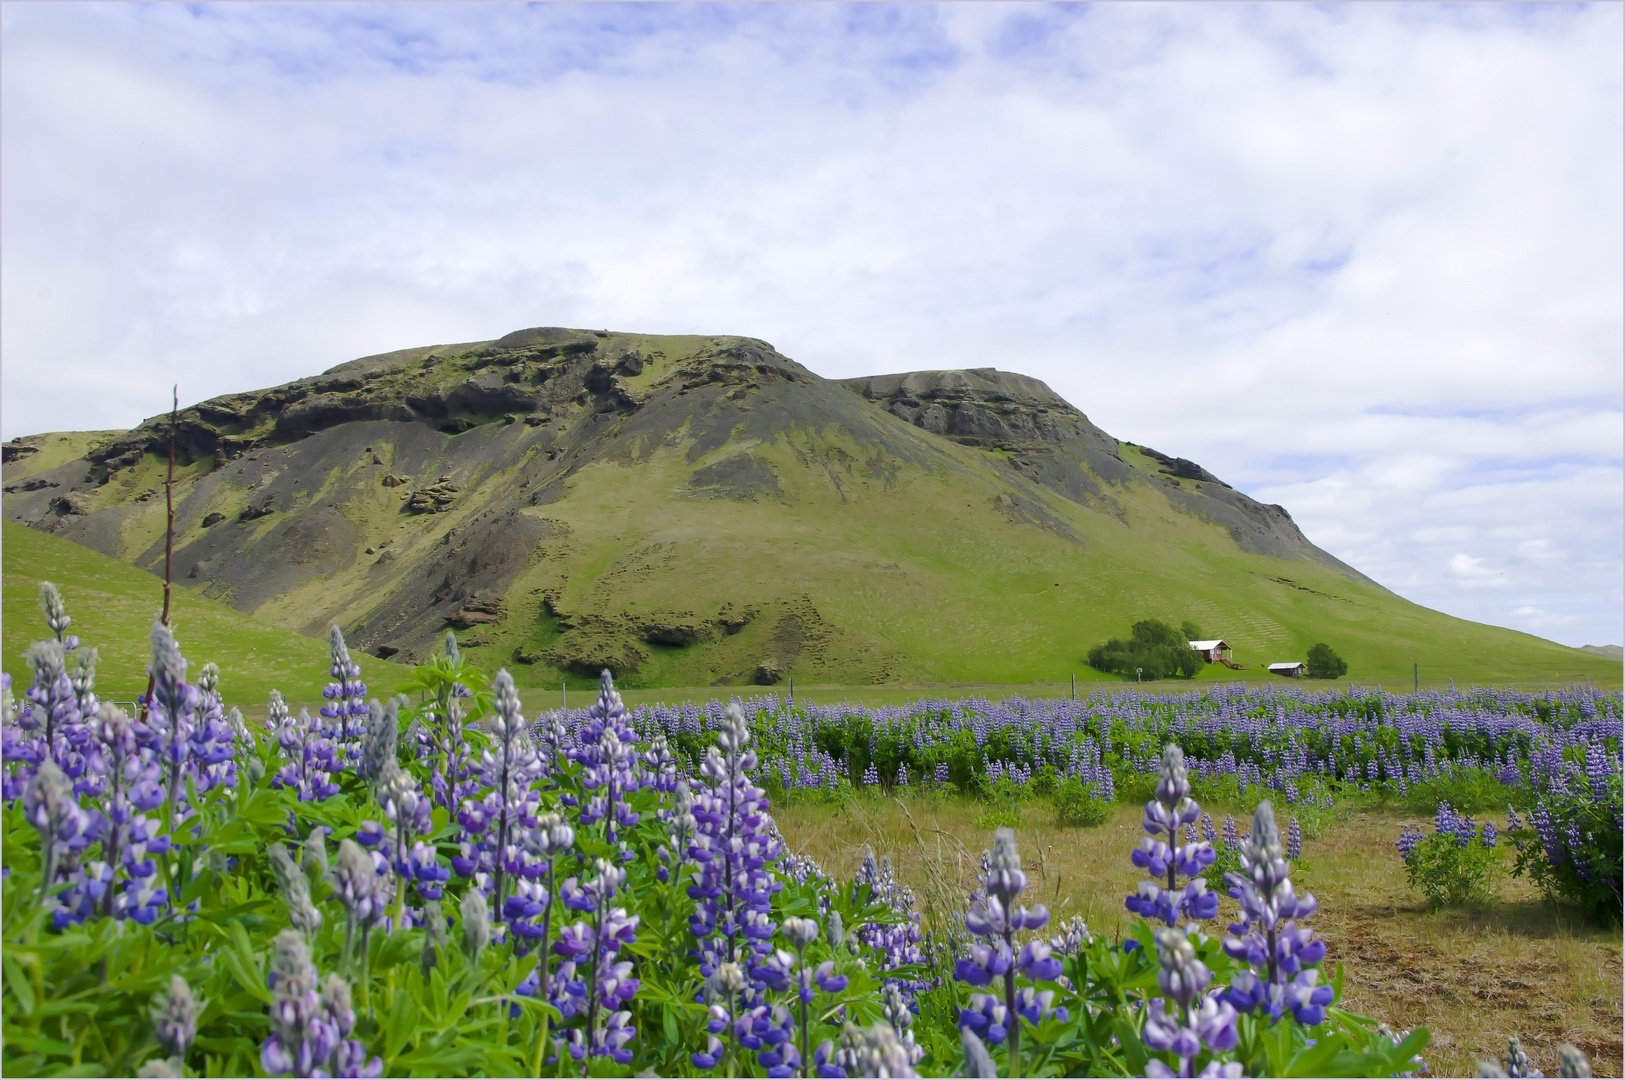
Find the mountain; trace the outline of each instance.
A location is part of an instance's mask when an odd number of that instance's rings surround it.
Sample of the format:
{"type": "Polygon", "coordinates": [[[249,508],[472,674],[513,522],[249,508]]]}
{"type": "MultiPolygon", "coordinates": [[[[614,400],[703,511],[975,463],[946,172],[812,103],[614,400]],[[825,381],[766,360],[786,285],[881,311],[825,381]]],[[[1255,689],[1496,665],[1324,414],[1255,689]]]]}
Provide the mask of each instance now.
{"type": "Polygon", "coordinates": [[[1590,644],[1579,647],[1581,651],[1619,663],[1625,660],[1625,647],[1617,645],[1610,645],[1596,646],[1590,644]]]}
{"type": "MultiPolygon", "coordinates": [[[[777,682],[1018,681],[1082,672],[1087,647],[1145,617],[1196,621],[1255,670],[1326,640],[1349,660],[1354,677],[1410,675],[1413,660],[1431,677],[1553,679],[1606,676],[1604,661],[1538,638],[1451,618],[1406,602],[1307,541],[1284,508],[1258,503],[1191,461],[1112,438],[1040,381],[987,367],[827,381],[757,339],[529,328],[490,342],[417,348],[362,358],[280,387],[212,399],[181,411],[176,428],[176,580],[268,623],[312,635],[339,621],[354,648],[401,661],[426,657],[449,625],[482,664],[508,666],[529,686],[609,667],[630,686],[777,682]]],[[[162,573],[168,415],[159,415],[128,432],[42,435],[6,442],[3,517],[162,573]]]]}

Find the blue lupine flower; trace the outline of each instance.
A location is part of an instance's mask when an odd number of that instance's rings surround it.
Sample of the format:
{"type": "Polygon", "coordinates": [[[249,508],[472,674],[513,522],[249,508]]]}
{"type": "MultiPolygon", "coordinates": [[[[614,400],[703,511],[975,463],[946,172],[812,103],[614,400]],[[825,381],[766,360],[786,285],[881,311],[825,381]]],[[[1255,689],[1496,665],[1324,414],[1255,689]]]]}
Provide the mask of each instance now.
{"type": "Polygon", "coordinates": [[[331,774],[336,768],[333,745],[303,708],[296,717],[288,718],[286,707],[282,705],[280,718],[277,709],[282,699],[273,691],[272,718],[279,747],[286,762],[272,777],[272,787],[292,790],[299,801],[321,801],[337,793],[340,785],[331,782],[331,774]]]}
{"type": "Polygon", "coordinates": [[[1241,846],[1241,873],[1226,873],[1230,895],[1241,903],[1241,919],[1230,926],[1230,935],[1222,942],[1226,954],[1251,966],[1255,971],[1238,974],[1226,998],[1241,1012],[1260,1006],[1273,1018],[1289,1003],[1286,994],[1287,982],[1306,968],[1319,964],[1325,954],[1325,943],[1314,940],[1312,931],[1298,928],[1294,920],[1311,916],[1318,906],[1312,895],[1298,897],[1293,889],[1270,802],[1264,801],[1255,812],[1252,834],[1241,846]],[[1264,974],[1261,987],[1256,973],[1261,968],[1264,974]]]}
{"type": "MultiPolygon", "coordinates": [[[[473,877],[480,888],[491,890],[493,907],[498,918],[503,917],[510,848],[517,836],[534,827],[541,795],[532,788],[541,771],[541,763],[527,730],[511,675],[504,668],[493,678],[494,714],[489,722],[492,744],[480,754],[478,774],[488,790],[482,800],[465,800],[457,815],[463,830],[459,856],[453,857],[451,866],[462,877],[473,877]]],[[[517,850],[512,857],[522,857],[517,850]]]]}
{"type": "Polygon", "coordinates": [[[1143,917],[1175,925],[1181,916],[1196,919],[1212,918],[1217,912],[1218,896],[1207,891],[1206,881],[1198,876],[1217,858],[1210,843],[1196,840],[1174,848],[1180,827],[1195,823],[1202,813],[1199,805],[1189,797],[1190,787],[1182,750],[1171,742],[1165,747],[1155,798],[1146,804],[1142,826],[1146,833],[1130,856],[1134,865],[1165,881],[1141,881],[1136,892],[1125,899],[1125,908],[1143,917]],[[1183,889],[1178,887],[1178,875],[1192,878],[1183,889]],[[1156,839],[1165,834],[1168,840],[1156,839]]]}
{"type": "Polygon", "coordinates": [[[266,1072],[275,1075],[314,1076],[316,1069],[326,1064],[337,1049],[340,1037],[336,1020],[324,1010],[317,990],[318,974],[310,958],[309,948],[302,934],[292,930],[284,930],[279,934],[272,954],[268,979],[273,996],[270,1006],[270,1033],[262,1046],[261,1063],[266,1072]]]}
{"type": "MultiPolygon", "coordinates": [[[[1148,1064],[1148,1076],[1191,1076],[1192,1060],[1205,1051],[1219,1054],[1236,1048],[1239,1038],[1236,1007],[1222,995],[1206,993],[1212,972],[1196,956],[1195,945],[1206,941],[1193,925],[1183,931],[1162,927],[1154,931],[1159,964],[1158,985],[1166,996],[1151,1003],[1143,1028],[1145,1046],[1157,1052],[1170,1053],[1177,1059],[1177,1069],[1170,1069],[1166,1063],[1156,1059],[1148,1064]]],[[[1205,1069],[1201,1075],[1225,1075],[1222,1064],[1216,1073],[1205,1069]]],[[[1233,1075],[1241,1075],[1239,1065],[1233,1075]]]]}
{"type": "Polygon", "coordinates": [[[770,953],[774,926],[770,920],[771,896],[783,887],[768,868],[782,853],[782,844],[771,824],[765,791],[753,783],[750,776],[757,766],[757,756],[749,745],[751,736],[738,703],[730,703],[725,714],[726,723],[699,769],[702,788],[695,794],[693,814],[698,828],[686,854],[696,872],[686,894],[696,902],[688,925],[697,942],[701,973],[710,977],[723,962],[741,962],[770,953]]]}
{"type": "Polygon", "coordinates": [[[984,1002],[961,1010],[960,1025],[978,1028],[986,1020],[986,1039],[994,1043],[1010,1037],[1012,1063],[1019,1062],[1021,1003],[1018,999],[1015,977],[1018,971],[1030,980],[1043,981],[1058,977],[1061,966],[1044,942],[1029,942],[1017,956],[1014,946],[1015,933],[1043,929],[1050,916],[1042,903],[1029,908],[1015,902],[1027,885],[1012,829],[997,829],[993,849],[984,857],[981,897],[973,902],[964,919],[967,930],[987,942],[972,942],[955,966],[955,978],[974,986],[988,986],[1002,979],[1002,997],[996,1009],[984,1002]]]}
{"type": "Polygon", "coordinates": [[[369,711],[365,702],[366,684],[361,681],[360,667],[352,662],[341,629],[334,623],[330,628],[331,681],[323,688],[323,697],[330,703],[321,707],[320,714],[324,719],[323,735],[333,742],[335,750],[335,766],[340,769],[358,763],[369,711]]]}

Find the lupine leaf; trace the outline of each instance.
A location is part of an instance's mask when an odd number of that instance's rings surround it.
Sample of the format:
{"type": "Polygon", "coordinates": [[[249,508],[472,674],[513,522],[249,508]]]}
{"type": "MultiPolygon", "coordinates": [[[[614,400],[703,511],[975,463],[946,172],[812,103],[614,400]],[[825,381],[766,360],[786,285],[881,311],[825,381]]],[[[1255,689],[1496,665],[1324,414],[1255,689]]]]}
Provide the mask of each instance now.
{"type": "Polygon", "coordinates": [[[409,994],[399,993],[395,997],[385,1028],[384,1056],[386,1060],[394,1060],[398,1055],[412,1034],[419,1017],[419,1012],[416,1004],[409,994]]]}
{"type": "Polygon", "coordinates": [[[32,984],[24,973],[20,964],[12,955],[8,954],[3,957],[3,966],[6,977],[5,986],[17,1000],[21,1008],[21,1016],[31,1014],[35,1007],[35,1003],[32,984]]]}

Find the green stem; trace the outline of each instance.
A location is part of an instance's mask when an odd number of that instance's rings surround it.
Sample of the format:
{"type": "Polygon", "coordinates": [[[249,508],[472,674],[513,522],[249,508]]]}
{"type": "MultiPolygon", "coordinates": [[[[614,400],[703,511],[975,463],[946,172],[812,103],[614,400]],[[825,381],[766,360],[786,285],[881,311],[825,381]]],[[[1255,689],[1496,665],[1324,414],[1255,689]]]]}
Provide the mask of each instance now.
{"type": "Polygon", "coordinates": [[[799,945],[797,951],[798,991],[797,996],[799,1004],[800,1020],[801,1061],[797,1073],[804,1077],[809,1075],[811,1057],[810,1044],[810,1033],[808,1025],[808,1009],[806,1000],[800,994],[799,979],[806,977],[804,970],[805,965],[804,950],[799,945]]]}
{"type": "Polygon", "coordinates": [[[1013,967],[1005,972],[1006,1005],[1010,1023],[1009,1034],[1009,1058],[1008,1062],[1009,1076],[1015,1078],[1022,1076],[1020,1061],[1020,1029],[1021,1019],[1016,1009],[1015,972],[1013,967]]]}

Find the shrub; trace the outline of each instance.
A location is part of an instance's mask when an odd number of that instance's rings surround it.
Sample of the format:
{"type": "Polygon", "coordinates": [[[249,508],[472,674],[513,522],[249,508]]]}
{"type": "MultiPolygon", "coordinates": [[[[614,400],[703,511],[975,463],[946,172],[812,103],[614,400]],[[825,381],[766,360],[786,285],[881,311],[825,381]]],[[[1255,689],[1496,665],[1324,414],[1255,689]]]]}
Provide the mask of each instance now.
{"type": "Polygon", "coordinates": [[[1325,679],[1335,679],[1347,673],[1349,665],[1326,643],[1317,643],[1310,647],[1307,656],[1307,673],[1310,678],[1325,679]]]}
{"type": "Polygon", "coordinates": [[[1111,816],[1111,805],[1094,796],[1080,779],[1074,777],[1057,784],[1054,795],[1054,805],[1058,823],[1063,826],[1080,827],[1095,827],[1105,823],[1111,816]]]}
{"type": "Polygon", "coordinates": [[[1435,816],[1433,835],[1428,836],[1406,825],[1396,846],[1405,863],[1409,887],[1422,891],[1433,909],[1488,903],[1496,896],[1499,877],[1503,871],[1495,826],[1486,821],[1481,830],[1468,815],[1456,813],[1447,803],[1440,803],[1435,816]]]}
{"type": "Polygon", "coordinates": [[[1622,838],[1620,773],[1611,767],[1601,746],[1588,746],[1584,771],[1558,773],[1547,795],[1538,800],[1525,823],[1511,813],[1509,839],[1517,852],[1513,876],[1528,875],[1549,899],[1570,902],[1593,920],[1619,922],[1621,915],[1622,838]]]}
{"type": "Polygon", "coordinates": [[[1445,802],[1458,811],[1469,813],[1488,813],[1510,805],[1523,805],[1532,793],[1510,787],[1486,770],[1469,767],[1445,767],[1431,779],[1409,787],[1403,802],[1407,809],[1424,815],[1445,802]]]}
{"type": "Polygon", "coordinates": [[[1024,808],[1029,794],[1027,787],[1005,776],[1001,776],[983,784],[986,808],[975,820],[976,827],[984,829],[1006,827],[1013,828],[1019,826],[1024,808]]]}
{"type": "Polygon", "coordinates": [[[1158,620],[1143,620],[1134,624],[1129,641],[1115,638],[1091,648],[1086,661],[1095,669],[1132,677],[1159,679],[1175,673],[1192,678],[1203,666],[1202,658],[1192,649],[1182,631],[1158,620]]]}

